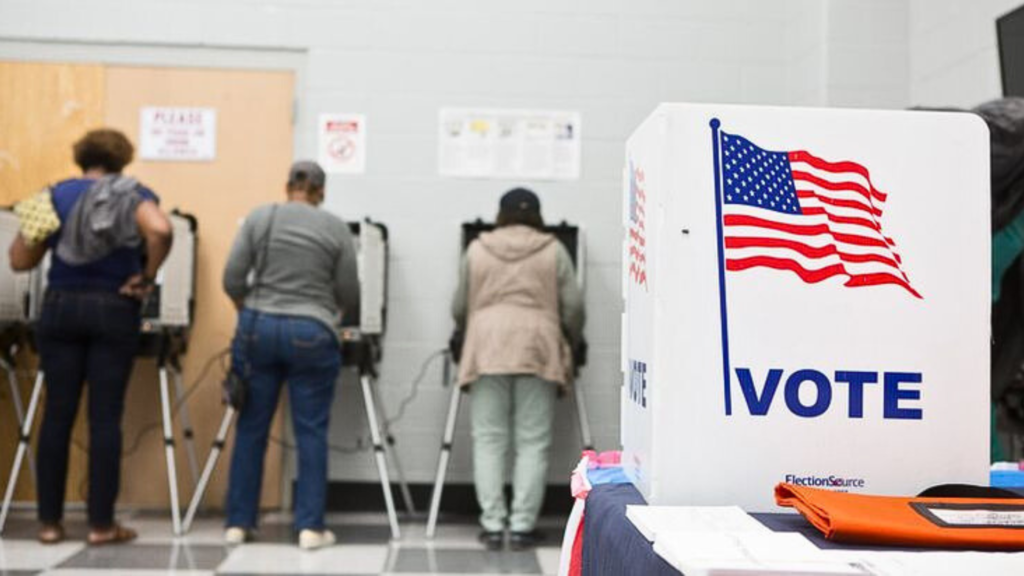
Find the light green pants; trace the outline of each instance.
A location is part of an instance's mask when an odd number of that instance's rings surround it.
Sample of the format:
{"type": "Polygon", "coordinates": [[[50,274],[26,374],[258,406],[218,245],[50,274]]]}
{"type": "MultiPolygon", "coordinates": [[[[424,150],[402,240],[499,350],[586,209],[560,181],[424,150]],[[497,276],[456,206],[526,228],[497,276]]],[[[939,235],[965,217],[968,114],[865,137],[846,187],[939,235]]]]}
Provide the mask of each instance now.
{"type": "Polygon", "coordinates": [[[502,531],[507,524],[512,531],[525,532],[533,530],[543,502],[545,487],[557,385],[533,376],[523,375],[486,375],[471,384],[473,454],[475,491],[482,511],[480,522],[486,531],[502,531]],[[507,458],[510,447],[514,448],[512,480],[513,493],[511,518],[506,505],[504,491],[507,458]]]}

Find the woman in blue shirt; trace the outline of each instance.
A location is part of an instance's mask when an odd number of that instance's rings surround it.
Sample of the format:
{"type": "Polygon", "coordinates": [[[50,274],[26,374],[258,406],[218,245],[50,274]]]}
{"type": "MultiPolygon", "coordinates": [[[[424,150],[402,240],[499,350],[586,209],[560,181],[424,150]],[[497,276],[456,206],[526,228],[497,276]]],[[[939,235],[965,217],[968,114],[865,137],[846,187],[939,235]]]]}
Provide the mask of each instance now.
{"type": "Polygon", "coordinates": [[[19,235],[9,249],[11,266],[16,272],[33,269],[53,247],[47,290],[36,332],[47,390],[45,408],[38,446],[37,475],[38,516],[42,525],[37,538],[48,545],[64,539],[62,523],[71,433],[85,381],[89,383],[88,405],[89,445],[88,543],[95,545],[125,542],[134,539],[137,533],[114,522],[114,507],[119,487],[122,438],[121,424],[125,395],[139,341],[141,300],[151,291],[154,279],[172,244],[172,228],[154,193],[119,174],[132,159],[134,147],[122,133],[112,130],[95,130],[89,132],[73,146],[74,159],[83,176],[62,181],[51,188],[52,200],[62,227],[45,241],[32,244],[19,235]],[[90,197],[107,185],[107,191],[125,188],[125,182],[130,187],[116,203],[119,219],[115,219],[113,235],[122,240],[97,252],[95,243],[83,246],[78,234],[66,235],[69,223],[90,230],[90,216],[102,209],[111,210],[110,203],[99,209],[90,197]],[[93,253],[97,257],[70,262],[61,255],[93,253]]]}

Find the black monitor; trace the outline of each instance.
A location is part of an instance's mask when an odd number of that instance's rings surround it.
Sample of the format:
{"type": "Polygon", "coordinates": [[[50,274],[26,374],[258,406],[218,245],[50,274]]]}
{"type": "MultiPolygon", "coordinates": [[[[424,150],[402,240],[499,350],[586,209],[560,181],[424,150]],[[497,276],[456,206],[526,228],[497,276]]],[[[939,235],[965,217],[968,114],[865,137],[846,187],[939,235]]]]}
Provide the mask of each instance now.
{"type": "MultiPolygon", "coordinates": [[[[570,225],[563,221],[559,224],[545,226],[544,231],[553,234],[567,249],[574,265],[578,267],[578,257],[579,227],[570,225]]],[[[496,224],[478,220],[462,224],[462,250],[468,248],[469,244],[482,233],[491,231],[496,228],[496,224]]]]}
{"type": "Polygon", "coordinates": [[[997,19],[997,32],[999,48],[1003,92],[1003,96],[1011,96],[1024,97],[1024,4],[1013,11],[997,19]]]}

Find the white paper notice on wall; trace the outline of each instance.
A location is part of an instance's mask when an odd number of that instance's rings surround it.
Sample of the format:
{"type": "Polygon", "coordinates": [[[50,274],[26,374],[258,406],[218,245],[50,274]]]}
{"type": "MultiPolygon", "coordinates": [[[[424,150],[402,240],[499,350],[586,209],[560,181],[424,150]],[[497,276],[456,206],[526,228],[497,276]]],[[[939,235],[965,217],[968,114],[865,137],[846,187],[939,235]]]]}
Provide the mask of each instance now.
{"type": "Polygon", "coordinates": [[[217,117],[216,110],[212,108],[180,107],[143,107],[140,111],[140,157],[145,160],[184,161],[213,161],[216,157],[216,139],[217,117]]]}
{"type": "Polygon", "coordinates": [[[352,174],[365,172],[366,145],[366,120],[363,114],[320,114],[318,126],[318,138],[319,162],[327,173],[348,173],[352,174]]]}
{"type": "Polygon", "coordinates": [[[581,122],[579,112],[502,109],[465,109],[445,108],[439,112],[439,173],[443,176],[475,178],[551,180],[575,180],[580,178],[581,122]]]}

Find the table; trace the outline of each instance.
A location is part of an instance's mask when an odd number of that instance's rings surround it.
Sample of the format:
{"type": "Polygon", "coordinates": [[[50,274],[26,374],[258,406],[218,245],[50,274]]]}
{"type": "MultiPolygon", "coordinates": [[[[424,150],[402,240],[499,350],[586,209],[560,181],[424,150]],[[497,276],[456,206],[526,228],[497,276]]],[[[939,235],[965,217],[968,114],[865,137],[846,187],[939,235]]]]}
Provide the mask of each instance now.
{"type": "Polygon", "coordinates": [[[631,484],[604,484],[594,486],[587,497],[583,527],[582,570],[583,576],[619,575],[624,576],[632,574],[648,576],[679,576],[680,573],[654,552],[652,544],[635,528],[626,516],[626,505],[647,504],[637,489],[631,484]]]}
{"type": "MultiPolygon", "coordinates": [[[[652,545],[632,524],[626,516],[626,505],[646,505],[643,497],[632,484],[610,483],[594,486],[587,497],[584,517],[581,562],[583,576],[627,576],[632,575],[655,576],[681,576],[680,572],[675,569],[654,552],[652,545]]],[[[861,550],[926,554],[933,552],[914,548],[857,546],[829,541],[799,514],[777,513],[751,514],[756,519],[775,532],[798,532],[821,549],[861,550]]]]}

